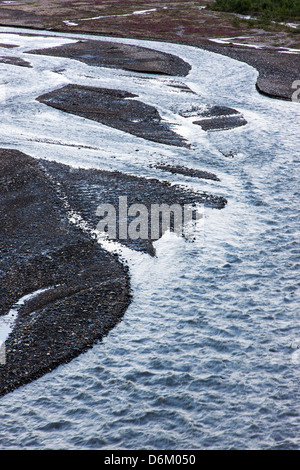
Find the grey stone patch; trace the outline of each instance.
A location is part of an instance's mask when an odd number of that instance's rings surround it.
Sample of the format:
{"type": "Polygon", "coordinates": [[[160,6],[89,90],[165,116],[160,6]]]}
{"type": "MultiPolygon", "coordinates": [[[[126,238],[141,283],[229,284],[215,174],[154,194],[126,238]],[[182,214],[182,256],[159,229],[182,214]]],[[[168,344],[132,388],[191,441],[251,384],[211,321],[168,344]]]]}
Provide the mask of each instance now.
{"type": "Polygon", "coordinates": [[[246,125],[247,123],[242,114],[235,109],[223,106],[218,106],[208,106],[207,109],[202,111],[197,115],[202,119],[198,119],[192,123],[201,126],[203,130],[208,131],[214,131],[227,130],[246,125]]]}
{"type": "Polygon", "coordinates": [[[192,123],[201,126],[203,130],[208,131],[215,131],[228,130],[246,125],[247,121],[241,116],[233,116],[235,117],[228,116],[219,117],[215,118],[199,120],[192,123]]]}
{"type": "Polygon", "coordinates": [[[8,44],[6,44],[0,43],[0,47],[3,48],[10,49],[14,48],[19,47],[18,45],[8,44]]]}
{"type": "Polygon", "coordinates": [[[31,64],[27,61],[21,58],[10,56],[1,56],[0,59],[0,63],[2,63],[12,65],[25,67],[32,68],[31,64]]]}
{"type": "Polygon", "coordinates": [[[159,113],[156,108],[140,101],[132,99],[138,95],[121,90],[90,87],[77,85],[67,85],[64,87],[40,96],[36,99],[40,102],[69,113],[87,118],[147,140],[180,147],[190,147],[185,140],[174,132],[167,123],[163,122],[159,113]]]}
{"type": "MultiPolygon", "coordinates": [[[[177,185],[172,185],[167,181],[162,181],[129,175],[116,171],[112,172],[103,170],[72,168],[72,172],[68,166],[56,162],[40,161],[40,168],[44,170],[63,191],[63,197],[68,200],[70,205],[91,227],[96,228],[100,219],[97,215],[97,208],[101,203],[110,204],[118,208],[119,196],[126,196],[128,201],[128,207],[134,204],[142,204],[147,208],[150,215],[151,204],[179,204],[182,208],[185,204],[194,205],[201,205],[213,209],[223,209],[227,203],[226,198],[205,192],[195,192],[183,189],[177,185]]],[[[149,223],[149,235],[148,239],[141,238],[136,240],[120,238],[117,233],[116,241],[123,245],[135,250],[144,252],[154,256],[155,251],[151,237],[151,224],[149,223]]],[[[119,218],[116,225],[119,226],[119,218]]],[[[131,221],[130,216],[127,223],[131,221]]]]}
{"type": "Polygon", "coordinates": [[[179,76],[186,76],[192,67],[186,62],[175,55],[138,46],[112,42],[89,40],[84,41],[82,40],[78,42],[50,48],[32,50],[27,53],[33,54],[46,55],[71,58],[85,63],[92,66],[100,66],[104,67],[115,68],[142,73],[159,74],[179,76]]]}
{"type": "Polygon", "coordinates": [[[52,288],[38,295],[21,306],[12,329],[0,350],[0,396],[36,379],[60,365],[70,361],[102,339],[121,319],[131,301],[130,283],[128,269],[113,255],[105,251],[89,235],[70,223],[63,202],[57,195],[54,187],[35,159],[15,150],[0,149],[0,316],[5,316],[23,297],[46,288],[52,288]]]}
{"type": "Polygon", "coordinates": [[[196,169],[188,168],[183,166],[175,165],[159,164],[155,164],[157,165],[151,165],[158,169],[160,169],[164,171],[167,171],[174,174],[181,174],[186,176],[217,181],[221,181],[220,180],[215,174],[205,171],[196,169]]]}
{"type": "Polygon", "coordinates": [[[227,130],[242,126],[248,123],[247,122],[241,113],[233,108],[228,107],[224,106],[214,105],[210,105],[202,104],[204,105],[193,106],[188,109],[180,110],[178,114],[183,117],[190,118],[199,118],[192,123],[201,126],[203,130],[208,131],[214,131],[227,130]]]}

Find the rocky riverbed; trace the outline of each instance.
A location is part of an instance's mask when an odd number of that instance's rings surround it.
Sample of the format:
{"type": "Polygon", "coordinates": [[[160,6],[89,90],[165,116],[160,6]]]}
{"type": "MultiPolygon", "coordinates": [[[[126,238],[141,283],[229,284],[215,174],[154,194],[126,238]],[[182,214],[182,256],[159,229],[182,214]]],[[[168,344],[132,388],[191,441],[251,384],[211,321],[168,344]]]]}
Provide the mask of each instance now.
{"type": "MultiPolygon", "coordinates": [[[[130,279],[126,268],[117,257],[105,251],[89,233],[71,221],[70,215],[72,211],[94,229],[97,225],[97,207],[103,203],[117,206],[119,196],[127,196],[129,205],[137,202],[149,208],[154,203],[204,205],[218,210],[224,208],[227,202],[225,198],[208,192],[194,193],[163,181],[132,176],[121,172],[76,168],[50,161],[40,160],[8,148],[0,150],[1,199],[0,203],[1,223],[0,230],[1,258],[0,262],[1,292],[1,315],[5,316],[14,309],[18,314],[12,331],[5,343],[5,359],[0,367],[0,394],[5,394],[79,355],[105,336],[120,320],[131,302],[130,279]]],[[[69,84],[35,97],[37,101],[70,114],[74,114],[150,141],[178,148],[189,148],[188,142],[173,130],[172,125],[162,118],[154,106],[139,99],[138,95],[123,89],[111,89],[74,84],[69,84]]],[[[95,67],[117,68],[145,75],[188,76],[190,64],[176,56],[146,48],[122,44],[111,41],[82,40],[56,47],[26,50],[26,59],[12,55],[0,57],[0,62],[10,66],[31,68],[30,54],[73,59],[95,67]]],[[[268,48],[256,49],[234,44],[217,44],[205,38],[200,39],[183,34],[175,39],[171,34],[170,41],[193,45],[247,62],[259,71],[257,86],[260,92],[276,98],[291,99],[293,81],[299,77],[299,56],[268,48]]],[[[237,110],[224,106],[207,105],[179,111],[180,116],[193,118],[192,122],[208,132],[230,129],[246,125],[247,121],[237,110]]],[[[153,167],[166,172],[219,182],[218,174],[162,163],[153,167]]],[[[147,239],[118,239],[120,243],[130,248],[156,256],[151,237],[147,239]]],[[[21,16],[27,26],[31,26],[32,14],[24,11],[21,16]]],[[[186,84],[179,91],[195,94],[186,84]]],[[[152,38],[160,37],[159,31],[154,29],[152,38]]],[[[15,44],[4,44],[4,48],[14,49],[15,44]]],[[[10,9],[3,7],[8,17],[10,9]]],[[[43,23],[42,15],[35,15],[43,23]]],[[[128,29],[127,36],[134,34],[128,29]]]]}
{"type": "MultiPolygon", "coordinates": [[[[252,26],[242,19],[233,14],[214,11],[208,8],[214,0],[189,1],[182,2],[146,0],[138,1],[130,0],[125,4],[111,0],[105,0],[99,4],[97,2],[92,5],[88,1],[62,3],[57,0],[42,0],[38,2],[0,2],[0,24],[4,25],[72,32],[97,34],[107,36],[158,40],[190,45],[213,51],[247,63],[259,70],[258,90],[268,96],[290,100],[293,93],[292,83],[299,78],[300,67],[299,56],[300,46],[299,29],[278,24],[264,28],[260,25],[252,26]],[[225,42],[215,43],[214,39],[225,39],[225,42]],[[289,53],[290,48],[295,52],[289,53]]],[[[105,54],[110,61],[116,51],[108,49],[105,54]]],[[[166,66],[161,63],[155,65],[156,71],[162,66],[166,74],[166,66]]],[[[92,60],[90,56],[80,60],[92,60]]],[[[141,63],[133,67],[143,67],[141,63]]]]}
{"type": "Polygon", "coordinates": [[[136,99],[137,95],[121,90],[107,89],[75,85],[67,85],[62,88],[38,97],[38,101],[58,109],[87,118],[118,129],[148,140],[174,146],[184,147],[188,146],[187,142],[173,131],[167,123],[163,122],[159,113],[156,108],[140,101],[136,99]]]}
{"type": "Polygon", "coordinates": [[[7,314],[22,297],[44,288],[50,289],[24,305],[20,310],[14,327],[5,344],[5,363],[0,365],[0,394],[4,394],[48,372],[60,364],[69,361],[105,335],[121,318],[130,302],[130,284],[126,268],[113,256],[104,251],[98,244],[73,225],[69,223],[62,204],[51,184],[39,167],[37,161],[30,157],[17,151],[1,150],[0,156],[1,192],[0,212],[1,216],[1,259],[0,264],[1,288],[1,315],[7,314]]]}
{"type": "MultiPolygon", "coordinates": [[[[211,208],[222,209],[226,204],[226,199],[205,193],[200,194],[188,192],[164,182],[131,176],[118,172],[76,169],[53,162],[41,161],[17,151],[2,149],[0,153],[1,182],[0,186],[1,246],[0,275],[1,279],[0,306],[1,315],[6,315],[14,308],[18,313],[12,332],[5,343],[5,360],[0,366],[0,396],[37,378],[79,355],[105,336],[121,319],[131,301],[130,282],[126,267],[116,257],[102,249],[93,236],[71,221],[73,213],[81,217],[92,229],[96,229],[99,218],[96,213],[99,203],[111,204],[117,207],[119,195],[128,197],[128,204],[139,202],[150,208],[151,204],[159,203],[178,204],[203,204],[211,208]],[[19,308],[18,301],[26,296],[37,293],[22,304],[19,308]]],[[[155,252],[150,238],[133,240],[129,238],[118,242],[135,250],[143,251],[154,257],[155,252]]]]}

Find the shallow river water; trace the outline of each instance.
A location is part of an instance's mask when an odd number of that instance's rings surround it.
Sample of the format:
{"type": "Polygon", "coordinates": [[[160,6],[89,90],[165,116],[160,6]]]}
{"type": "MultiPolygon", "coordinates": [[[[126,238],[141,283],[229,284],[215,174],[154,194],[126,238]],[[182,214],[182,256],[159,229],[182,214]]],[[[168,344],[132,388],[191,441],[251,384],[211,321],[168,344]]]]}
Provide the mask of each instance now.
{"type": "Polygon", "coordinates": [[[259,95],[255,88],[257,72],[250,66],[219,55],[192,47],[148,41],[119,40],[126,43],[143,45],[178,55],[191,64],[193,68],[187,77],[164,77],[89,66],[68,59],[26,54],[30,49],[56,45],[77,40],[82,36],[39,32],[32,36],[19,35],[25,31],[0,27],[0,44],[16,44],[14,49],[1,48],[1,55],[21,57],[31,63],[32,69],[0,64],[1,88],[0,147],[18,149],[32,156],[88,168],[117,169],[131,174],[157,178],[226,197],[229,203],[223,210],[205,209],[203,227],[193,243],[169,233],[156,243],[156,258],[114,246],[130,268],[134,298],[121,323],[100,343],[70,363],[0,399],[0,449],[300,449],[299,395],[300,340],[299,329],[299,138],[300,104],[275,100],[259,95]],[[74,83],[123,89],[138,94],[140,100],[153,105],[193,146],[189,149],[172,147],[147,141],[83,118],[66,114],[35,101],[36,97],[68,83],[74,83]],[[234,130],[206,133],[189,118],[180,117],[179,112],[204,104],[231,106],[243,114],[249,124],[234,130]],[[154,169],[150,164],[162,163],[183,165],[216,173],[221,181],[199,180],[154,169]],[[170,85],[186,84],[197,94],[185,93],[170,85]],[[224,157],[231,151],[235,158],[224,157]]]}

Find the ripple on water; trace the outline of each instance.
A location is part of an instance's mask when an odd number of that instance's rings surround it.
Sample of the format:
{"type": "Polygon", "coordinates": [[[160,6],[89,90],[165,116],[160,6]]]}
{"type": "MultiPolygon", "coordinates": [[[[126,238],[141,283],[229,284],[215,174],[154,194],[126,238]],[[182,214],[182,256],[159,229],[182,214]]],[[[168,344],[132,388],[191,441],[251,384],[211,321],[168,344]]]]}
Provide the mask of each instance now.
{"type": "MultiPolygon", "coordinates": [[[[297,272],[299,268],[298,209],[298,176],[290,158],[298,153],[297,141],[300,112],[293,104],[271,100],[255,93],[256,74],[249,66],[203,51],[176,45],[159,44],[158,48],[184,56],[193,66],[188,81],[191,88],[202,92],[201,100],[206,98],[223,105],[235,105],[249,114],[249,124],[240,129],[195,137],[195,149],[170,151],[125,137],[121,156],[119,152],[119,136],[80,121],[80,130],[73,119],[67,116],[64,122],[48,120],[51,132],[56,132],[68,141],[79,142],[99,147],[99,139],[108,142],[111,153],[103,147],[99,151],[55,146],[57,160],[115,169],[154,176],[148,168],[149,161],[173,160],[186,166],[207,169],[222,173],[221,181],[211,183],[216,194],[220,187],[229,203],[222,211],[205,212],[204,236],[190,244],[171,237],[157,244],[157,258],[150,259],[133,254],[128,255],[134,295],[134,299],[123,320],[100,344],[70,363],[0,399],[0,447],[4,449],[16,448],[59,449],[140,449],[299,449],[299,368],[300,360],[298,311],[299,305],[297,272]],[[223,151],[236,153],[235,159],[223,158],[223,151]],[[133,145],[139,150],[138,158],[132,156],[133,145]],[[210,81],[213,68],[216,80],[210,81]]],[[[126,87],[168,110],[174,97],[165,92],[163,78],[148,80],[147,91],[131,73],[129,83],[126,73],[121,77],[114,71],[99,72],[93,67],[96,80],[108,81],[115,87],[126,87]]],[[[53,158],[53,145],[29,142],[18,145],[42,157],[53,158]]],[[[70,63],[69,71],[54,84],[61,87],[61,79],[69,81],[87,75],[85,66],[70,63]]],[[[50,58],[41,60],[36,56],[40,74],[53,65],[50,58]]],[[[26,114],[17,121],[24,134],[28,133],[26,114]]],[[[23,88],[30,81],[31,90],[35,75],[24,75],[23,88]]],[[[200,188],[192,179],[182,179],[188,186],[200,188]]],[[[37,121],[35,132],[44,136],[45,131],[37,121]]],[[[10,144],[12,137],[4,126],[5,138],[10,144]]],[[[46,86],[38,81],[38,96],[46,86]]],[[[12,84],[21,85],[12,71],[12,84]]],[[[85,78],[91,87],[95,81],[85,78]]],[[[34,68],[23,73],[35,74],[34,68]]],[[[32,112],[31,101],[27,108],[32,112]]]]}

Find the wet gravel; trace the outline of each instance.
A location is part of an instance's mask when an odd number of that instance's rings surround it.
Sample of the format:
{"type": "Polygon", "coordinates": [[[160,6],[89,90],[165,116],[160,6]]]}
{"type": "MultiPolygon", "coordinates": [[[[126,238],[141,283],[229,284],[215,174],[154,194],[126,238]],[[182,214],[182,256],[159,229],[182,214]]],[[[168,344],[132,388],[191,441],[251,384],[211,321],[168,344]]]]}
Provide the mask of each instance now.
{"type": "Polygon", "coordinates": [[[39,96],[37,100],[54,108],[99,122],[103,124],[129,133],[148,140],[174,146],[183,147],[188,147],[187,142],[173,131],[167,123],[163,122],[159,113],[156,108],[133,98],[137,97],[137,95],[121,90],[91,87],[71,84],[64,87],[46,94],[39,96]]]}
{"type": "Polygon", "coordinates": [[[169,172],[173,174],[179,174],[187,176],[192,177],[203,179],[218,181],[220,181],[219,177],[213,173],[201,170],[186,167],[178,165],[172,165],[166,164],[160,163],[162,164],[150,165],[158,169],[169,172]]]}
{"type": "MultiPolygon", "coordinates": [[[[0,315],[6,315],[22,297],[45,288],[50,288],[26,302],[20,307],[15,325],[5,344],[6,362],[0,365],[0,396],[5,394],[37,378],[79,355],[105,336],[121,319],[131,301],[130,281],[127,269],[116,256],[103,250],[91,235],[70,222],[70,209],[79,215],[94,229],[99,221],[96,211],[100,203],[111,203],[117,208],[119,196],[127,196],[129,205],[142,202],[149,210],[152,203],[202,204],[215,209],[222,209],[226,204],[226,198],[205,193],[187,192],[166,182],[127,175],[122,173],[97,170],[75,169],[63,164],[35,159],[18,151],[0,149],[0,246],[1,250],[0,267],[0,315]]],[[[120,243],[133,249],[155,256],[151,238],[145,240],[119,239],[120,243]]]]}
{"type": "Polygon", "coordinates": [[[221,54],[246,63],[252,66],[258,70],[259,74],[256,85],[259,92],[270,97],[280,99],[291,100],[294,89],[292,87],[293,82],[299,79],[300,71],[300,55],[285,53],[284,49],[267,47],[259,49],[253,48],[246,46],[237,46],[232,44],[226,45],[221,45],[208,41],[204,41],[196,45],[206,50],[221,54]]]}
{"type": "Polygon", "coordinates": [[[81,40],[80,42],[50,48],[33,50],[29,51],[30,54],[51,55],[49,56],[65,57],[78,60],[92,66],[110,67],[137,72],[155,74],[161,74],[175,76],[186,76],[191,69],[190,65],[180,58],[171,54],[133,45],[123,44],[112,42],[88,40],[85,41],[81,40]]]}
{"type": "Polygon", "coordinates": [[[26,67],[30,68],[32,67],[30,63],[27,61],[23,59],[17,57],[9,56],[1,56],[0,59],[0,63],[1,63],[18,66],[26,67]]]}
{"type": "MultiPolygon", "coordinates": [[[[116,171],[112,172],[94,169],[71,168],[66,165],[54,162],[40,161],[40,165],[56,187],[62,200],[68,201],[69,206],[87,222],[92,229],[96,229],[100,218],[97,214],[97,209],[100,204],[110,204],[116,209],[117,225],[117,234],[116,241],[135,250],[142,251],[151,255],[155,255],[151,235],[151,205],[156,204],[178,204],[182,207],[188,204],[196,206],[200,204],[213,209],[223,209],[228,201],[224,197],[204,192],[197,193],[190,190],[186,190],[176,185],[172,185],[167,181],[160,181],[154,178],[137,177],[116,171]],[[124,238],[119,237],[119,197],[127,197],[127,208],[134,204],[142,204],[147,208],[149,216],[148,233],[148,239],[139,238],[133,241],[130,237],[124,238]]],[[[136,216],[128,217],[128,225],[136,216]]]]}
{"type": "Polygon", "coordinates": [[[5,344],[6,362],[0,365],[0,396],[22,385],[35,379],[77,356],[103,337],[120,320],[131,300],[130,285],[127,269],[116,258],[105,251],[94,241],[68,222],[63,205],[35,160],[17,151],[2,149],[0,153],[0,219],[0,245],[1,249],[0,268],[0,315],[6,315],[19,299],[42,288],[53,287],[21,308],[14,328],[5,344]]]}

